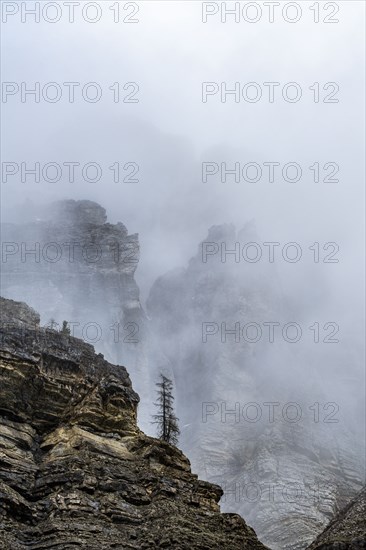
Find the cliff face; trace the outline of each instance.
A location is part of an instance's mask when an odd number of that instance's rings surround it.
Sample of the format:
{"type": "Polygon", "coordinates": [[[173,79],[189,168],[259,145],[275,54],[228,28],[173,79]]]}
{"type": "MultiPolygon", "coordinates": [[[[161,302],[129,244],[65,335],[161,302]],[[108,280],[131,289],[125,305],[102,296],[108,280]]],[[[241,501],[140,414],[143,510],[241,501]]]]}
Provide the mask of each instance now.
{"type": "Polygon", "coordinates": [[[22,224],[3,224],[2,229],[3,252],[2,265],[3,269],[2,292],[4,296],[13,299],[20,296],[40,313],[43,325],[52,318],[60,325],[64,318],[70,323],[72,334],[94,344],[108,356],[113,356],[115,361],[120,362],[132,357],[142,338],[140,333],[143,329],[144,316],[139,299],[139,289],[133,277],[139,261],[139,243],[137,234],[130,235],[122,223],[113,224],[107,223],[105,209],[93,202],[68,200],[54,203],[45,208],[41,218],[22,224]],[[124,325],[134,322],[136,326],[134,331],[132,325],[128,331],[124,325]],[[129,333],[134,335],[130,338],[126,337],[129,333]]]}
{"type": "Polygon", "coordinates": [[[288,305],[273,264],[236,261],[231,252],[223,262],[220,253],[221,245],[230,251],[235,251],[235,243],[260,242],[252,224],[237,233],[232,225],[212,227],[206,239],[211,253],[203,262],[202,244],[186,268],[169,273],[157,280],[150,293],[148,308],[156,347],[154,365],[171,373],[177,389],[177,413],[183,427],[181,442],[183,450],[190,456],[194,468],[202,478],[221,485],[226,493],[222,505],[225,510],[239,512],[254,526],[261,540],[276,550],[303,550],[324,527],[338,509],[357,493],[362,485],[363,475],[362,452],[363,438],[352,432],[352,426],[359,425],[361,416],[356,415],[353,423],[347,424],[346,414],[357,399],[348,399],[348,392],[361,397],[357,380],[362,380],[362,374],[353,381],[352,349],[343,357],[339,347],[304,344],[305,330],[315,321],[301,317],[301,313],[288,305]],[[297,344],[288,343],[281,336],[281,328],[290,321],[296,321],[303,326],[303,339],[297,344]],[[267,322],[275,322],[280,326],[272,343],[268,336],[267,322]],[[243,327],[251,323],[261,327],[260,338],[256,342],[256,328],[243,333],[243,327]],[[328,423],[326,415],[337,405],[340,411],[328,423]],[[320,408],[319,418],[314,417],[316,402],[320,408]],[[336,392],[339,385],[342,389],[341,396],[336,392]]]}
{"type": "Polygon", "coordinates": [[[198,479],[191,471],[188,459],[176,448],[144,435],[136,426],[136,415],[139,398],[132,388],[129,376],[124,367],[111,365],[89,345],[78,339],[39,327],[39,316],[25,304],[1,299],[0,404],[0,539],[3,550],[14,550],[59,548],[63,550],[79,547],[95,550],[116,548],[125,549],[162,548],[193,549],[266,549],[241,517],[234,514],[220,514],[218,503],[222,494],[221,488],[198,479]]]}
{"type": "Polygon", "coordinates": [[[344,509],[339,512],[317,539],[309,546],[308,550],[362,550],[366,549],[366,486],[344,509]]]}
{"type": "MultiPolygon", "coordinates": [[[[200,477],[223,487],[226,492],[220,504],[225,511],[241,513],[256,530],[263,541],[275,550],[302,550],[341,508],[359,491],[363,480],[362,435],[355,435],[353,427],[360,424],[362,410],[357,411],[357,402],[362,403],[360,375],[354,372],[354,349],[335,346],[330,356],[330,347],[318,345],[311,352],[301,343],[294,345],[277,338],[269,344],[267,322],[285,323],[296,320],[308,328],[316,319],[302,319],[293,305],[289,306],[275,270],[276,265],[263,262],[236,262],[233,253],[223,263],[219,250],[202,261],[202,246],[185,269],[179,269],[158,279],[153,287],[148,301],[149,319],[145,316],[139,300],[139,290],[134,278],[139,256],[138,235],[129,235],[124,225],[107,223],[105,209],[90,201],[61,201],[32,216],[32,221],[18,225],[9,224],[3,227],[3,269],[2,288],[4,297],[26,301],[40,312],[42,326],[53,317],[60,327],[64,319],[69,322],[74,335],[92,344],[110,362],[127,365],[135,388],[141,398],[138,417],[140,427],[150,434],[152,405],[155,399],[155,382],[161,370],[174,379],[177,411],[182,432],[180,443],[200,477]],[[250,321],[260,325],[263,332],[258,342],[250,342],[256,332],[249,330],[245,341],[242,331],[238,342],[232,333],[223,334],[221,323],[230,331],[238,321],[241,329],[250,321]],[[301,422],[289,422],[283,415],[288,402],[295,402],[302,412],[301,422]],[[203,323],[210,323],[215,332],[203,341],[203,323]],[[326,415],[331,416],[334,402],[339,409],[334,422],[326,423],[326,415]],[[353,422],[347,424],[344,413],[350,408],[354,410],[353,422]],[[274,419],[270,420],[270,407],[264,403],[277,403],[274,419]]],[[[205,242],[234,251],[236,243],[259,242],[254,227],[249,224],[238,234],[232,225],[212,227],[205,242]]],[[[53,336],[55,332],[39,333],[53,336]]]]}
{"type": "Polygon", "coordinates": [[[52,318],[60,328],[63,320],[68,320],[72,335],[91,344],[111,362],[128,365],[136,388],[145,404],[149,386],[145,344],[146,319],[139,300],[139,290],[134,277],[139,259],[139,243],[137,234],[130,235],[122,223],[108,224],[105,209],[91,201],[64,200],[54,203],[33,214],[28,221],[22,224],[3,224],[2,229],[2,295],[13,300],[23,300],[40,313],[42,325],[47,325],[52,318]]]}

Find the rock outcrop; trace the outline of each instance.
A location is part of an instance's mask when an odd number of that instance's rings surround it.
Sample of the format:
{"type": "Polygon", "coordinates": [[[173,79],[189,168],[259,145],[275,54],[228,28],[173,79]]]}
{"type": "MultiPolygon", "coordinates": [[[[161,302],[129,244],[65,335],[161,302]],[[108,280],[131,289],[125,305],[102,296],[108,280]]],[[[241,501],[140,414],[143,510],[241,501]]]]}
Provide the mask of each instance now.
{"type": "Polygon", "coordinates": [[[4,550],[87,548],[91,550],[163,548],[217,550],[266,549],[241,517],[235,514],[221,514],[218,503],[223,492],[220,487],[200,480],[190,471],[190,463],[180,450],[161,441],[144,435],[135,424],[139,398],[133,389],[126,368],[108,363],[101,354],[96,355],[91,345],[68,335],[39,327],[39,315],[22,303],[1,299],[0,405],[0,546],[4,550]]]}
{"type": "MultiPolygon", "coordinates": [[[[274,550],[303,550],[335,515],[360,489],[364,480],[362,417],[362,362],[352,341],[333,346],[320,343],[312,347],[303,342],[314,322],[313,312],[302,318],[304,298],[288,300],[276,271],[276,263],[249,261],[256,253],[255,246],[247,249],[248,260],[244,260],[242,244],[259,242],[254,225],[249,223],[238,233],[232,225],[213,226],[204,242],[209,244],[204,262],[202,243],[187,267],[166,274],[155,282],[148,300],[148,319],[141,307],[135,273],[139,257],[138,235],[129,235],[123,223],[108,224],[105,209],[92,201],[61,201],[32,213],[22,224],[6,224],[2,227],[3,261],[2,291],[6,298],[24,300],[41,313],[39,323],[44,326],[53,318],[60,328],[64,319],[69,321],[73,335],[91,343],[109,362],[127,365],[135,389],[140,396],[138,424],[146,433],[153,433],[150,422],[155,396],[155,383],[161,370],[174,380],[177,411],[182,432],[180,444],[201,478],[221,486],[226,490],[220,506],[226,511],[240,513],[255,528],[260,538],[274,550]],[[304,330],[302,341],[295,345],[278,338],[282,328],[289,320],[301,323],[304,330]],[[278,322],[275,342],[269,342],[269,322],[278,322]],[[300,422],[293,422],[287,417],[295,412],[297,406],[301,412],[300,422]],[[256,326],[262,331],[256,343],[256,326]],[[209,324],[204,340],[203,323],[209,324]],[[276,413],[271,420],[271,402],[276,413]],[[254,325],[243,333],[246,323],[254,325]],[[239,336],[233,330],[239,322],[239,336]]],[[[316,291],[320,299],[325,290],[320,284],[316,291]]]]}
{"type": "Polygon", "coordinates": [[[308,548],[308,550],[366,550],[366,486],[346,507],[339,512],[326,528],[308,548]]]}
{"type": "MultiPolygon", "coordinates": [[[[275,550],[303,550],[321,532],[337,510],[359,491],[363,482],[363,461],[362,410],[357,408],[363,401],[360,383],[362,379],[362,361],[355,364],[353,346],[309,344],[310,326],[314,323],[313,312],[308,318],[293,302],[289,304],[276,271],[277,262],[251,261],[261,244],[253,224],[249,224],[237,233],[233,225],[213,226],[186,268],[173,271],[159,278],[152,288],[147,306],[156,345],[154,363],[158,370],[165,370],[174,379],[177,393],[177,413],[183,427],[181,443],[183,449],[190,457],[194,468],[203,479],[222,485],[225,491],[224,510],[240,513],[253,525],[261,540],[275,550]],[[287,342],[282,336],[282,327],[295,320],[303,330],[302,339],[296,344],[287,342]],[[270,322],[277,323],[272,341],[268,338],[270,322]],[[247,251],[247,260],[242,252],[246,243],[254,243],[247,251]],[[360,434],[353,429],[360,424],[360,434]]],[[[262,244],[261,250],[264,257],[266,249],[262,244]]]]}
{"type": "MultiPolygon", "coordinates": [[[[120,222],[116,224],[107,223],[106,210],[97,203],[86,200],[64,200],[47,205],[35,212],[22,224],[2,224],[2,295],[7,298],[24,301],[40,313],[42,325],[53,323],[62,326],[63,320],[67,320],[73,335],[91,344],[112,363],[128,364],[136,389],[146,404],[150,384],[147,366],[145,346],[146,317],[140,303],[138,287],[134,278],[140,255],[138,234],[129,235],[125,226],[120,222]]],[[[140,420],[146,414],[141,410],[140,420]]]]}

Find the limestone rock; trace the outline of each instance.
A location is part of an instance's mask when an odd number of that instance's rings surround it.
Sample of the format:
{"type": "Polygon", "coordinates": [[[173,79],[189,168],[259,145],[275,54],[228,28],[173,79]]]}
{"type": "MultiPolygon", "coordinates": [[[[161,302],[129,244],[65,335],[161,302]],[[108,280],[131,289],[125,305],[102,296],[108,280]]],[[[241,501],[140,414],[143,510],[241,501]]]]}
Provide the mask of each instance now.
{"type": "Polygon", "coordinates": [[[25,301],[40,313],[42,326],[46,326],[52,319],[60,328],[64,319],[68,321],[73,335],[90,343],[112,363],[128,364],[137,390],[145,402],[150,382],[148,373],[145,347],[146,317],[140,303],[139,292],[134,276],[139,260],[140,248],[137,234],[129,235],[126,227],[120,222],[116,224],[107,223],[106,210],[97,203],[87,200],[63,200],[44,206],[27,221],[20,224],[2,224],[2,295],[6,298],[25,301]]]}
{"type": "Polygon", "coordinates": [[[24,304],[1,300],[0,402],[0,546],[4,550],[87,548],[91,550],[164,548],[189,549],[265,550],[252,529],[237,514],[221,514],[218,503],[222,494],[221,487],[199,480],[191,471],[189,461],[179,449],[143,434],[135,424],[139,398],[133,389],[126,368],[109,363],[88,344],[71,336],[39,327],[37,315],[24,304]]]}
{"type": "MultiPolygon", "coordinates": [[[[255,529],[262,541],[275,550],[303,550],[324,528],[336,511],[359,491],[363,483],[364,457],[362,426],[362,361],[353,361],[353,347],[307,345],[305,331],[311,323],[296,304],[288,301],[276,271],[276,263],[244,261],[242,252],[245,243],[261,243],[252,222],[239,231],[229,224],[212,227],[185,269],[173,270],[159,278],[152,288],[147,304],[156,348],[153,363],[158,371],[164,369],[174,378],[177,395],[177,413],[183,427],[181,441],[182,448],[190,457],[194,468],[202,478],[221,485],[225,492],[222,506],[225,510],[243,515],[255,529]],[[303,339],[297,344],[289,344],[278,336],[286,323],[295,320],[303,326],[303,339]],[[302,416],[294,423],[285,416],[287,403],[295,403],[302,416]],[[280,326],[272,343],[268,339],[268,322],[275,322],[280,326]],[[331,404],[341,412],[328,422],[323,413],[324,405],[331,413],[331,404]],[[243,327],[254,323],[261,331],[244,333],[243,327]],[[316,402],[321,410],[320,420],[314,416],[316,402]],[[269,413],[271,403],[277,403],[273,419],[269,413]],[[209,323],[209,336],[203,329],[209,323]]],[[[254,257],[253,248],[246,255],[254,257]]]]}
{"type": "Polygon", "coordinates": [[[335,516],[326,528],[308,548],[308,550],[362,550],[366,549],[366,486],[352,501],[335,516]]]}

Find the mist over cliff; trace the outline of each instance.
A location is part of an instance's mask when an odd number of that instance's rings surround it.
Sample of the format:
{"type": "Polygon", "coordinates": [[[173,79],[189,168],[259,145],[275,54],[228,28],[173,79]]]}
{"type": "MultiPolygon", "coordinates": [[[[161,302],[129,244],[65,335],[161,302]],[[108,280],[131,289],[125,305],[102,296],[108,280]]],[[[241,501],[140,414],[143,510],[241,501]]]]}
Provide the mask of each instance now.
{"type": "MultiPolygon", "coordinates": [[[[156,349],[154,364],[172,375],[176,384],[178,399],[178,413],[183,426],[182,445],[191,458],[193,466],[205,478],[223,485],[225,493],[223,507],[227,510],[237,510],[251,521],[264,542],[272,548],[303,548],[332,516],[335,509],[344,505],[362,486],[364,478],[364,453],[363,388],[359,384],[363,378],[362,359],[355,352],[356,341],[352,332],[343,334],[342,343],[325,335],[318,339],[313,334],[318,325],[302,302],[289,299],[284,282],[273,264],[268,268],[253,260],[261,242],[253,224],[247,224],[238,232],[230,225],[212,227],[195,255],[184,269],[173,271],[159,278],[153,286],[147,303],[156,349]],[[250,243],[245,262],[238,243],[250,243]]],[[[320,322],[320,327],[334,330],[336,324],[320,322]]]]}
{"type": "MultiPolygon", "coordinates": [[[[130,235],[122,222],[109,224],[105,209],[93,202],[67,200],[29,211],[32,221],[3,225],[3,266],[2,293],[6,298],[23,299],[41,312],[41,325],[60,329],[64,320],[68,321],[74,335],[90,343],[110,361],[128,365],[132,380],[141,397],[138,413],[139,426],[153,436],[152,415],[155,411],[155,384],[161,372],[172,379],[182,434],[180,444],[191,460],[193,468],[201,477],[224,487],[223,510],[241,513],[254,526],[262,540],[272,548],[301,549],[312,541],[314,532],[320,532],[338,508],[343,506],[362,487],[364,471],[364,429],[361,349],[356,334],[342,329],[331,319],[311,315],[303,299],[293,300],[276,262],[253,261],[258,255],[271,254],[276,258],[277,247],[264,244],[253,221],[245,223],[239,232],[232,224],[213,226],[188,263],[157,278],[143,308],[135,278],[140,256],[139,235],[130,235]]],[[[288,251],[288,259],[295,252],[293,243],[288,251]]]]}
{"type": "Polygon", "coordinates": [[[193,472],[224,487],[223,510],[242,513],[272,550],[303,550],[342,506],[355,496],[365,479],[364,264],[364,2],[318,2],[172,2],[153,0],[146,2],[95,2],[88,13],[101,9],[101,20],[89,22],[81,6],[74,4],[76,19],[70,23],[65,2],[51,3],[38,18],[24,13],[28,3],[4,3],[2,35],[8,56],[3,61],[3,128],[1,198],[2,267],[1,296],[28,304],[39,312],[41,325],[58,330],[66,320],[74,336],[90,344],[112,364],[125,365],[140,399],[136,422],[149,436],[156,434],[150,418],[155,409],[155,383],[161,371],[173,380],[176,410],[181,429],[180,445],[192,462],[193,472]],[[96,101],[87,95],[88,90],[101,92],[96,101]],[[62,16],[54,23],[47,22],[56,11],[62,16]],[[61,93],[59,100],[46,95],[52,90],[61,93]],[[230,6],[241,13],[224,15],[230,6]],[[76,96],[70,99],[70,85],[76,96]]]}
{"type": "Polygon", "coordinates": [[[23,550],[30,546],[70,548],[77,546],[96,550],[114,548],[121,549],[174,548],[178,549],[205,548],[216,550],[225,547],[235,550],[267,550],[241,516],[221,513],[218,503],[222,494],[222,488],[200,480],[191,471],[189,461],[179,449],[160,440],[146,436],[136,425],[136,414],[139,397],[133,389],[128,373],[123,366],[109,364],[101,354],[96,355],[91,345],[60,331],[39,327],[40,315],[24,303],[0,298],[0,368],[2,383],[0,398],[0,439],[1,445],[0,484],[1,502],[0,542],[3,550],[23,550]]]}

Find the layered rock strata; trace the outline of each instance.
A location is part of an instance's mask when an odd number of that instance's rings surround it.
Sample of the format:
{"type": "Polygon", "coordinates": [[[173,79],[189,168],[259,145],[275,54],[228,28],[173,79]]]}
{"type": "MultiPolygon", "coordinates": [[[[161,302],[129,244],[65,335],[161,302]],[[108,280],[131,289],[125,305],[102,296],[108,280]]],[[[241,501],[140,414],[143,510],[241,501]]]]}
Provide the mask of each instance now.
{"type": "Polygon", "coordinates": [[[308,550],[362,550],[366,549],[366,486],[352,501],[335,516],[326,528],[309,547],[308,550]]]}
{"type": "Polygon", "coordinates": [[[220,513],[219,502],[222,492],[221,487],[199,480],[191,471],[189,461],[180,450],[161,441],[144,435],[135,424],[139,398],[133,389],[126,368],[109,363],[88,344],[71,336],[40,327],[38,314],[22,303],[1,299],[0,410],[0,547],[6,550],[87,548],[91,550],[164,548],[191,549],[265,550],[253,531],[239,515],[220,513]]]}

